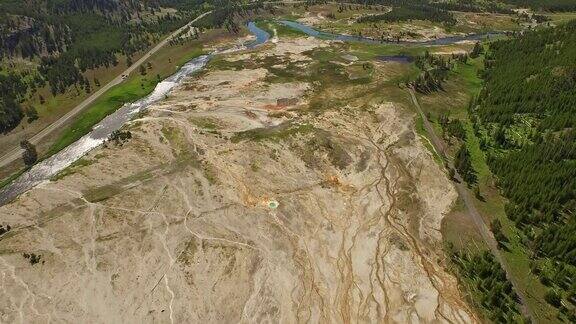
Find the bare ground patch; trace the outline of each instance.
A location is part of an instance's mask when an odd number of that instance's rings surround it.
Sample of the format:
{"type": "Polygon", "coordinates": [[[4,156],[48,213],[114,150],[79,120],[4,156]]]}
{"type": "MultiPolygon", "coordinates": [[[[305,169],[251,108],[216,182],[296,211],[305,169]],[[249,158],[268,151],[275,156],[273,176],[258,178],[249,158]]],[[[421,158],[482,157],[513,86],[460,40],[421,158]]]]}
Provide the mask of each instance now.
{"type": "MultiPolygon", "coordinates": [[[[441,267],[440,226],[456,195],[449,181],[414,134],[412,119],[400,99],[386,99],[387,93],[366,95],[363,91],[379,86],[385,65],[378,65],[365,84],[358,84],[343,75],[332,88],[286,77],[286,82],[268,83],[269,67],[211,70],[190,80],[130,126],[134,137],[124,145],[97,149],[86,158],[107,153],[73,173],[29,191],[10,205],[0,207],[0,216],[16,228],[12,235],[0,238],[0,269],[4,279],[3,302],[0,306],[4,321],[14,321],[21,317],[27,321],[188,322],[367,322],[471,322],[477,320],[459,293],[455,279],[441,267]],[[37,253],[43,262],[33,265],[21,254],[37,253]],[[311,100],[328,101],[322,110],[311,111],[311,100]]],[[[313,39],[294,39],[285,44],[281,38],[277,44],[257,52],[257,56],[312,61],[309,50],[330,45],[313,39]]]]}

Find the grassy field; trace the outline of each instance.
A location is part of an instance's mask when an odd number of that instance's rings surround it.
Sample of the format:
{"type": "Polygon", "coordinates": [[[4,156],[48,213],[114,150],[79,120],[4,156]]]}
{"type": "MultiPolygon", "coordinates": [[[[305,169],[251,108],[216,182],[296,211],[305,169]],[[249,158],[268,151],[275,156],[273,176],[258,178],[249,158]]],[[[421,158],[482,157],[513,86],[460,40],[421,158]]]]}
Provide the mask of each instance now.
{"type": "Polygon", "coordinates": [[[523,27],[515,21],[516,17],[515,15],[511,15],[492,13],[454,12],[455,18],[460,22],[452,30],[456,32],[469,33],[475,33],[493,31],[507,31],[518,30],[523,27]]]}
{"type": "Polygon", "coordinates": [[[565,23],[571,20],[572,20],[576,19],[576,12],[558,12],[556,13],[546,13],[545,15],[550,18],[553,23],[558,24],[565,23]]]}
{"type": "Polygon", "coordinates": [[[361,59],[373,59],[380,55],[405,55],[414,56],[423,54],[425,52],[426,48],[422,46],[401,46],[390,44],[370,44],[358,42],[352,42],[347,44],[349,47],[350,51],[361,59]]]}
{"type": "Polygon", "coordinates": [[[302,32],[273,21],[271,20],[263,20],[255,22],[257,26],[266,31],[273,37],[274,35],[274,29],[278,37],[296,37],[305,36],[305,33],[302,32]]]}
{"type": "Polygon", "coordinates": [[[421,138],[423,144],[433,156],[435,161],[443,168],[444,162],[442,158],[439,154],[434,148],[428,136],[429,136],[427,132],[424,127],[424,122],[421,116],[417,116],[416,119],[415,124],[415,128],[417,133],[421,138]]]}
{"type": "Polygon", "coordinates": [[[487,250],[489,249],[477,229],[475,224],[470,221],[470,217],[467,213],[467,210],[461,198],[458,199],[450,212],[443,218],[441,231],[445,243],[452,246],[456,251],[476,252],[476,253],[487,250]]]}
{"type": "MultiPolygon", "coordinates": [[[[40,118],[46,120],[39,120],[39,123],[56,119],[70,110],[91,94],[74,87],[62,94],[52,95],[48,86],[38,90],[38,94],[29,100],[30,104],[36,108],[40,118]],[[45,99],[45,103],[41,103],[38,95],[42,95],[45,99]]],[[[103,67],[85,72],[84,76],[90,81],[93,92],[97,90],[125,70],[127,66],[125,56],[120,56],[118,65],[107,68],[103,67]],[[98,86],[94,83],[94,79],[99,80],[100,86],[98,86]]],[[[137,60],[138,56],[132,59],[137,60]]]]}

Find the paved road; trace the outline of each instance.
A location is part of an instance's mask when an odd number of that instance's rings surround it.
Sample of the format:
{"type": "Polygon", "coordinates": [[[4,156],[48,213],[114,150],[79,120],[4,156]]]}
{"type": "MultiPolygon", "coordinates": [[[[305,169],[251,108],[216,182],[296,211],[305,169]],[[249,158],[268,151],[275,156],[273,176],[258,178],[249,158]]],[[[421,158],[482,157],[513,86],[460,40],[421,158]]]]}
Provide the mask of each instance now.
{"type": "MultiPolygon", "coordinates": [[[[145,54],[137,61],[108,83],[87,98],[71,110],[56,121],[37,133],[28,140],[32,143],[36,144],[40,143],[43,139],[55,130],[64,127],[69,121],[87,108],[97,99],[106,92],[123,81],[122,75],[128,75],[134,71],[149,58],[168,43],[170,39],[195,22],[212,12],[209,11],[202,14],[168,36],[145,54]]],[[[11,148],[6,148],[4,153],[0,158],[0,168],[4,167],[18,159],[21,158],[22,150],[19,146],[11,148]]]]}
{"type": "Polygon", "coordinates": [[[497,243],[491,231],[478,211],[475,206],[474,199],[471,195],[466,185],[450,160],[446,158],[445,149],[447,147],[443,140],[437,136],[432,126],[426,117],[414,93],[413,89],[409,88],[410,95],[415,106],[423,121],[424,126],[429,136],[431,142],[435,149],[442,157],[447,166],[455,170],[455,177],[457,181],[454,184],[459,195],[462,199],[465,205],[469,215],[476,226],[481,235],[493,254],[500,263],[507,275],[520,299],[522,306],[521,310],[523,315],[535,321],[535,319],[527,305],[525,294],[520,288],[514,276],[512,276],[506,261],[501,255],[497,243]]]}

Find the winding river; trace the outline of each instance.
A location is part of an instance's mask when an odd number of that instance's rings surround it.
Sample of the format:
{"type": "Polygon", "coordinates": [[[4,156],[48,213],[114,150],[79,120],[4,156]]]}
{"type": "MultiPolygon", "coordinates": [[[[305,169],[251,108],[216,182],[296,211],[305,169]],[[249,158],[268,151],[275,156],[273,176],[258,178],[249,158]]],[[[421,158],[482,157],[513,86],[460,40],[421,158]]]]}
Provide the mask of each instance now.
{"type": "Polygon", "coordinates": [[[281,20],[280,23],[286,26],[304,33],[310,36],[316,37],[329,40],[336,40],[348,42],[360,42],[372,44],[386,44],[409,45],[422,45],[426,46],[439,45],[447,45],[456,43],[462,41],[477,41],[496,36],[501,35],[501,33],[496,33],[492,32],[488,33],[472,34],[457,36],[453,36],[424,41],[405,41],[381,40],[365,37],[339,34],[335,34],[319,31],[311,27],[298,22],[287,20],[281,20]]]}
{"type": "MultiPolygon", "coordinates": [[[[43,182],[48,181],[90,151],[105,142],[113,132],[119,129],[136,115],[151,105],[163,99],[187,77],[203,69],[213,56],[222,52],[217,51],[210,54],[197,57],[182,66],[176,73],[159,83],[149,95],[133,103],[127,103],[95,125],[92,131],[64,149],[49,158],[38,163],[0,191],[0,206],[6,204],[21,194],[43,182]]],[[[300,31],[308,35],[325,39],[347,41],[359,41],[374,44],[387,43],[405,45],[411,44],[428,45],[443,45],[450,44],[465,40],[480,40],[496,34],[492,33],[450,37],[421,42],[401,42],[387,41],[383,42],[369,38],[344,35],[332,34],[318,31],[308,26],[292,21],[283,20],[279,22],[300,31]]],[[[230,52],[253,48],[267,42],[270,36],[267,32],[261,29],[253,22],[249,22],[247,26],[255,39],[225,52],[230,52]]]]}

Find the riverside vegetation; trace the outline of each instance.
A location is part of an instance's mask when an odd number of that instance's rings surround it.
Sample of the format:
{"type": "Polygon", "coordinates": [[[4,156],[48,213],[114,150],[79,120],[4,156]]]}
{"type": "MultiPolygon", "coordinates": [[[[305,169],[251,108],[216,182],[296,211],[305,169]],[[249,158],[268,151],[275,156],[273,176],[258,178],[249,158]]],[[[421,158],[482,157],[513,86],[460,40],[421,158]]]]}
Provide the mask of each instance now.
{"type": "Polygon", "coordinates": [[[112,69],[122,62],[129,66],[140,53],[170,33],[204,12],[214,8],[215,14],[194,27],[183,31],[171,44],[181,43],[186,35],[197,35],[199,29],[222,28],[237,32],[238,26],[233,16],[263,7],[260,3],[243,6],[242,2],[227,0],[215,2],[193,2],[180,0],[128,1],[98,0],[94,1],[40,1],[28,2],[0,0],[0,82],[0,132],[5,133],[17,127],[25,116],[30,123],[38,118],[38,110],[52,97],[73,93],[79,94],[90,93],[101,85],[101,80],[94,76],[96,71],[112,69]]]}
{"type": "MultiPolygon", "coordinates": [[[[322,183],[322,190],[338,187],[348,200],[345,171],[362,178],[370,163],[383,167],[378,154],[368,149],[354,153],[345,137],[355,130],[354,117],[371,127],[374,119],[385,124],[384,108],[367,108],[358,99],[384,89],[387,95],[377,100],[391,100],[398,106],[406,105],[398,84],[410,84],[422,98],[453,95],[453,78],[466,81],[459,86],[471,97],[463,111],[432,111],[428,116],[449,145],[448,156],[480,202],[490,204],[494,197],[482,190],[493,173],[496,187],[505,200],[505,219],[496,217],[487,221],[502,251],[515,252],[517,241],[526,253],[530,278],[538,278],[546,293],[530,296],[554,308],[555,321],[575,322],[576,298],[576,121],[576,22],[510,35],[505,39],[469,45],[439,54],[420,48],[410,50],[414,62],[402,67],[373,62],[374,54],[384,51],[398,52],[398,48],[361,45],[328,45],[305,40],[295,32],[266,21],[267,30],[280,36],[277,53],[267,47],[265,53],[215,60],[210,72],[198,78],[205,86],[186,85],[191,89],[208,94],[230,105],[229,99],[208,91],[216,85],[227,89],[236,83],[256,84],[267,90],[276,87],[299,94],[291,98],[275,98],[255,110],[247,100],[243,114],[217,110],[207,117],[202,109],[213,109],[201,96],[190,99],[182,88],[170,107],[161,105],[129,130],[119,131],[110,137],[111,145],[46,187],[61,192],[58,181],[68,177],[67,187],[76,185],[69,179],[86,181],[78,195],[86,201],[64,201],[67,217],[77,212],[75,205],[95,219],[114,209],[147,214],[141,207],[126,207],[119,197],[126,188],[136,188],[154,179],[160,188],[157,206],[167,189],[174,191],[170,199],[190,206],[201,193],[217,186],[219,182],[230,181],[230,186],[242,187],[251,181],[236,179],[243,172],[287,172],[285,166],[274,168],[280,154],[305,170],[302,174],[315,180],[308,172],[331,172],[322,183]],[[112,174],[116,163],[124,163],[118,152],[125,149],[134,157],[150,148],[156,148],[159,162],[186,149],[208,155],[219,163],[194,161],[195,193],[188,193],[181,181],[191,174],[170,178],[172,172],[181,172],[182,161],[191,158],[178,156],[171,170],[156,178],[156,173],[168,166],[145,165],[150,168],[126,178],[126,183],[106,179],[99,183],[90,183],[78,169],[96,176],[98,163],[103,163],[112,174]],[[233,167],[223,156],[240,149],[261,153],[260,160],[238,155],[234,157],[250,167],[221,179],[213,169],[227,170],[233,167]],[[251,73],[246,80],[233,77],[233,69],[251,73]],[[319,161],[324,157],[333,165],[326,169],[319,161]],[[350,113],[349,101],[362,108],[350,113]],[[342,57],[362,58],[357,64],[342,57]],[[225,149],[211,151],[216,143],[225,149]],[[138,128],[144,120],[147,129],[138,128]],[[215,74],[223,79],[209,79],[215,74]],[[196,141],[205,144],[198,149],[196,141]],[[330,135],[339,126],[339,133],[330,135]]],[[[79,2],[48,2],[26,16],[16,1],[1,1],[3,35],[19,36],[1,38],[4,58],[20,57],[34,64],[25,68],[5,58],[0,72],[0,130],[6,132],[18,126],[26,116],[30,122],[38,117],[28,100],[47,100],[36,91],[46,87],[52,96],[76,88],[88,93],[101,82],[86,76],[86,71],[118,64],[121,56],[129,63],[133,56],[207,7],[199,3],[167,0],[143,4],[97,1],[92,6],[79,2]],[[82,21],[95,28],[77,27],[82,21]],[[111,35],[108,44],[102,35],[111,35]]],[[[383,0],[340,5],[324,19],[330,20],[345,11],[371,9],[355,16],[352,22],[366,24],[426,21],[451,29],[462,12],[512,15],[517,6],[528,7],[540,16],[524,15],[545,23],[548,13],[575,10],[573,1],[559,0],[454,1],[450,2],[383,0]],[[390,12],[373,8],[380,6],[390,6],[390,12]]],[[[498,260],[483,247],[446,245],[451,266],[484,318],[496,322],[528,322],[521,311],[534,305],[521,300],[498,260]]],[[[208,7],[219,9],[196,24],[196,29],[218,28],[234,34],[242,31],[241,2],[211,2],[208,7]]],[[[168,228],[182,219],[169,223],[169,212],[152,212],[164,218],[166,231],[152,230],[162,240],[171,263],[180,244],[168,245],[168,228]]],[[[265,193],[255,199],[249,189],[240,199],[227,192],[231,204],[246,198],[242,212],[270,199],[265,193]]],[[[307,10],[314,2],[278,5],[278,12],[287,16],[296,10],[307,10]]],[[[195,235],[202,244],[186,243],[185,256],[194,259],[199,245],[206,249],[204,236],[195,235]]],[[[418,244],[391,235],[390,240],[403,252],[418,244]]],[[[408,168],[395,156],[391,163],[397,167],[401,176],[414,180],[408,168]]],[[[30,143],[21,142],[32,165],[39,155],[30,143]]],[[[223,208],[218,194],[212,196],[210,213],[223,208]]],[[[42,264],[52,265],[56,255],[42,250],[42,264]]],[[[261,249],[258,240],[232,243],[257,250],[261,249]]],[[[414,145],[406,134],[399,134],[398,146],[414,145]]],[[[247,6],[256,12],[267,5],[254,3],[247,6]]],[[[220,241],[234,242],[234,235],[223,235],[220,241]]],[[[386,161],[396,151],[381,150],[386,161]]],[[[280,213],[292,215],[281,200],[280,213]]],[[[44,214],[48,219],[59,207],[54,207],[44,214]]],[[[303,225],[287,224],[294,233],[303,225]]],[[[240,97],[240,84],[230,98],[240,97]]],[[[283,219],[278,218],[281,230],[287,232],[283,219]]],[[[45,199],[42,187],[33,193],[45,199]]],[[[222,234],[209,227],[210,236],[222,234]]],[[[174,295],[166,278],[166,291],[174,295]]],[[[251,94],[253,101],[263,100],[256,94],[251,94]]],[[[402,181],[405,190],[416,190],[402,181]]]]}

